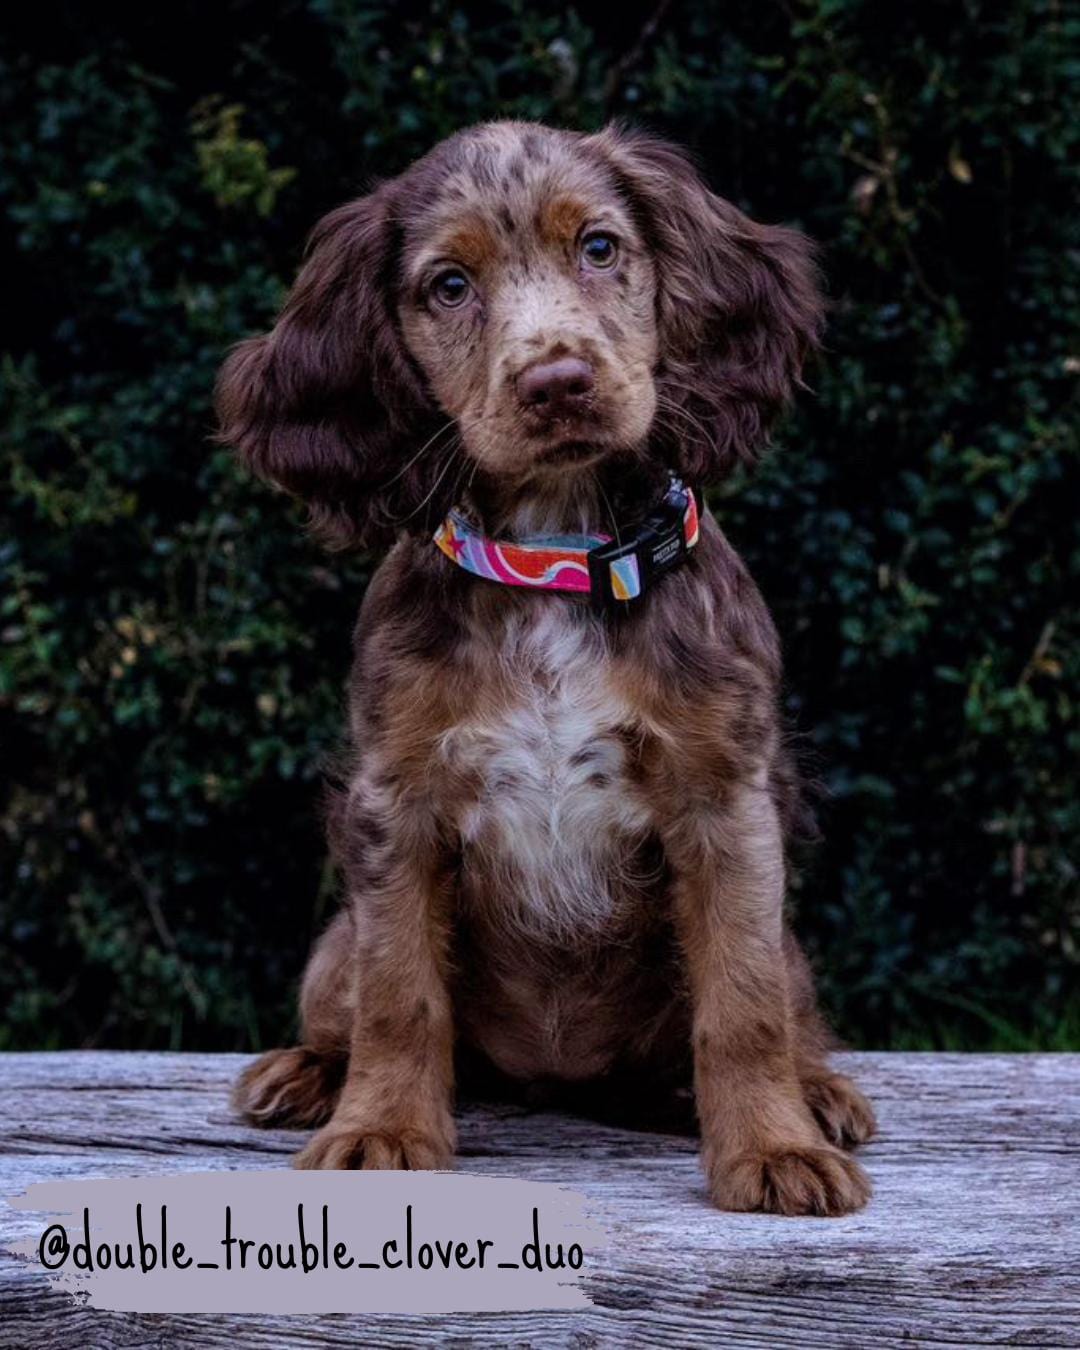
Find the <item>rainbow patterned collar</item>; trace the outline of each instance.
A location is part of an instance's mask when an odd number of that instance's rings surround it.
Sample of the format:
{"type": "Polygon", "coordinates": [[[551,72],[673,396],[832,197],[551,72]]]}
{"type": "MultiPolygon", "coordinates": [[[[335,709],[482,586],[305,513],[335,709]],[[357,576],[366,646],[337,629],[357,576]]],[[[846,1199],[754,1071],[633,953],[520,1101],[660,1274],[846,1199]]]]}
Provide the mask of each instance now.
{"type": "Polygon", "coordinates": [[[434,542],[449,559],[475,575],[512,586],[587,594],[599,609],[614,601],[630,601],[642,596],[657,577],[682,562],[699,539],[699,511],[694,492],[673,476],[661,504],[639,526],[614,538],[605,534],[540,537],[519,542],[493,541],[482,534],[457,511],[452,511],[434,535],[434,542]]]}

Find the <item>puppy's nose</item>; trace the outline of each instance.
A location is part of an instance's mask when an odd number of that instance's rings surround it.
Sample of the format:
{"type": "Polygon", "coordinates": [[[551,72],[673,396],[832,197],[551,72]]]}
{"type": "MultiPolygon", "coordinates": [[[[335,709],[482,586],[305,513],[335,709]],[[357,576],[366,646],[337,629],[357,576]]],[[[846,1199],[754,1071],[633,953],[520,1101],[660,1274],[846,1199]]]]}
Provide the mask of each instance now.
{"type": "Polygon", "coordinates": [[[581,411],[594,387],[594,368],[585,360],[573,357],[563,357],[558,359],[537,363],[526,368],[517,378],[517,391],[523,407],[545,416],[553,418],[581,411]]]}

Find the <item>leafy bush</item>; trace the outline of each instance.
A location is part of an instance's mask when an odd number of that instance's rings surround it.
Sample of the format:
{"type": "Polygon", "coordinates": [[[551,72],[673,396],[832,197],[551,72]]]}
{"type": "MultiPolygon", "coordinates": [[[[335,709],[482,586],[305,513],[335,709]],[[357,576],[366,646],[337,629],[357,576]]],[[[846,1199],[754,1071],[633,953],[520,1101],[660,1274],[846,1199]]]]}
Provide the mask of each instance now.
{"type": "Polygon", "coordinates": [[[840,1029],[857,1044],[1078,1045],[1078,954],[1080,478],[1076,410],[1080,22],[1052,0],[877,3],[837,0],[630,7],[613,27],[601,6],[382,5],[336,0],[258,8],[229,0],[117,15],[64,3],[30,7],[5,40],[0,75],[0,230],[12,258],[2,322],[0,606],[2,1045],[96,1044],[239,1048],[275,1042],[289,1031],[293,980],[334,896],[317,819],[319,764],[338,736],[349,630],[368,573],[365,560],[327,561],[303,535],[295,508],[251,483],[211,441],[210,384],[225,347],[269,321],[295,269],[303,234],[322,212],[463,124],[498,114],[590,127],[626,114],[693,146],[717,188],[761,218],[794,220],[821,241],[834,304],[827,357],[762,474],[717,493],[713,505],[774,606],[786,643],[792,720],[826,788],[825,839],[804,871],[795,901],[840,1029]],[[198,62],[187,56],[191,31],[213,32],[198,62]]]}

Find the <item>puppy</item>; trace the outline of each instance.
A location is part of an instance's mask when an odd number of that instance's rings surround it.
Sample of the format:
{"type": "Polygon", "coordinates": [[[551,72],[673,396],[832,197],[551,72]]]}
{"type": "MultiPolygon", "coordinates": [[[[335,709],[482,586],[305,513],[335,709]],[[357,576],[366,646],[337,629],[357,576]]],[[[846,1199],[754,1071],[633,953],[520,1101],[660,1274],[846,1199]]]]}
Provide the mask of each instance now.
{"type": "Polygon", "coordinates": [[[259,475],[307,502],[315,529],[332,547],[390,548],[367,591],[356,626],[346,771],[330,802],[330,842],[344,880],[345,905],[312,952],[301,991],[302,1046],[265,1053],[239,1080],[235,1101],[253,1122],[320,1127],[296,1160],[304,1168],[446,1168],[453,1158],[455,1064],[481,1062],[517,1082],[589,1082],[642,1099],[692,1078],[709,1194],[720,1208],[838,1216],[865,1204],[869,1182],[845,1149],[871,1136],[874,1114],[852,1082],[830,1070],[808,968],[784,921],[785,845],[798,790],[780,735],[778,639],[763,601],[737,555],[694,493],[755,458],[822,330],[822,307],[809,243],[793,230],[758,225],[709,191],[679,149],[623,127],[588,135],[506,121],[455,134],[396,179],[331,213],[314,229],[307,260],[273,330],[236,347],[219,376],[220,433],[259,475]]]}

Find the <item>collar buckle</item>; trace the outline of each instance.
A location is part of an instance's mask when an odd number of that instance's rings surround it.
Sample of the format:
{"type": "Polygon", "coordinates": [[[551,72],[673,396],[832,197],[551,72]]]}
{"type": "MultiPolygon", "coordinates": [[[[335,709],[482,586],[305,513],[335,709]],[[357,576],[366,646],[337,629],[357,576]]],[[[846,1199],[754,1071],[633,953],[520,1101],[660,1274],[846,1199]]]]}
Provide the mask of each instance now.
{"type": "Polygon", "coordinates": [[[596,546],[587,553],[592,604],[600,611],[644,595],[655,579],[683,561],[689,550],[686,527],[687,501],[690,489],[671,491],[658,508],[642,521],[629,537],[596,546]]]}

